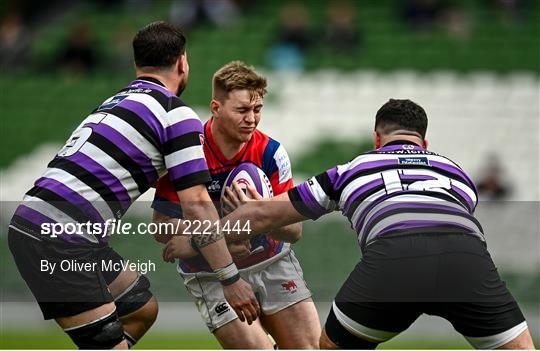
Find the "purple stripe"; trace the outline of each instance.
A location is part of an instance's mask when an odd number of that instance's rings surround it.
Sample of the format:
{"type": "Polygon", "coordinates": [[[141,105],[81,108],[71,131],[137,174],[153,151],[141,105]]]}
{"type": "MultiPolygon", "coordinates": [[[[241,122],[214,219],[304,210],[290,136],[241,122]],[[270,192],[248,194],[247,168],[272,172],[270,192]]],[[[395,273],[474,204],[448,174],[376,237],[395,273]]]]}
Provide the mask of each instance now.
{"type": "Polygon", "coordinates": [[[200,119],[190,118],[185,120],[181,121],[170,126],[165,129],[165,142],[172,139],[185,134],[193,132],[197,132],[202,133],[203,129],[200,119]]]}
{"type": "Polygon", "coordinates": [[[471,188],[475,189],[475,186],[471,179],[459,168],[455,166],[440,162],[436,161],[431,161],[430,159],[430,164],[434,167],[439,168],[446,171],[458,176],[466,181],[471,188]]]}
{"type": "Polygon", "coordinates": [[[341,174],[338,180],[334,185],[334,190],[340,189],[344,182],[345,182],[354,174],[359,171],[367,170],[371,168],[376,168],[385,166],[390,165],[396,165],[398,162],[398,160],[380,160],[378,161],[364,162],[358,165],[353,168],[347,170],[341,174]]]}
{"type": "Polygon", "coordinates": [[[177,96],[176,95],[164,87],[156,83],[150,83],[143,80],[136,80],[131,83],[128,87],[133,87],[137,88],[150,89],[159,91],[169,97],[173,96],[177,96]]]}
{"type": "Polygon", "coordinates": [[[205,158],[201,158],[199,159],[191,160],[173,167],[168,169],[169,175],[172,181],[176,180],[187,175],[201,171],[208,170],[208,167],[205,158]]]}
{"type": "MultiPolygon", "coordinates": [[[[375,222],[379,221],[379,217],[384,215],[388,212],[399,208],[403,208],[404,212],[402,213],[407,213],[407,209],[428,209],[443,210],[448,211],[454,214],[458,215],[469,214],[463,210],[459,210],[453,207],[445,205],[440,204],[426,203],[425,204],[419,203],[404,202],[400,202],[394,204],[388,205],[371,215],[371,219],[365,224],[365,227],[368,228],[375,222]]],[[[363,226],[360,220],[355,227],[359,231],[363,226]]],[[[447,214],[445,213],[441,213],[442,215],[447,214]]]]}
{"type": "Polygon", "coordinates": [[[98,124],[86,124],[91,126],[92,130],[106,138],[127,154],[135,162],[141,167],[149,183],[152,184],[159,176],[149,157],[145,154],[124,136],[113,128],[105,124],[102,123],[98,124]]]}
{"type": "Polygon", "coordinates": [[[426,175],[410,175],[400,174],[400,178],[402,181],[405,180],[421,181],[430,180],[436,180],[437,178],[432,176],[426,175]]]}
{"type": "Polygon", "coordinates": [[[317,218],[324,214],[328,212],[325,208],[320,205],[311,192],[307,183],[305,182],[296,187],[298,192],[304,204],[315,214],[317,218]]]}
{"type": "Polygon", "coordinates": [[[355,199],[363,193],[371,190],[384,184],[383,180],[379,178],[378,178],[363,185],[356,189],[349,197],[346,201],[345,206],[344,204],[343,210],[346,214],[349,210],[350,205],[351,206],[355,199]]]}
{"type": "MultiPolygon", "coordinates": [[[[337,172],[337,167],[334,167],[326,171],[327,174],[329,178],[331,183],[334,184],[338,181],[339,176],[337,172]]],[[[335,190],[335,185],[334,188],[335,190]]]]}
{"type": "Polygon", "coordinates": [[[127,209],[131,203],[131,199],[126,189],[122,184],[119,179],[98,163],[86,155],[81,152],[77,152],[77,153],[67,158],[68,159],[76,163],[95,176],[100,179],[101,182],[108,186],[110,191],[116,196],[121,203],[123,208],[127,209]]]}
{"type": "Polygon", "coordinates": [[[468,231],[475,232],[475,229],[454,222],[444,221],[420,220],[410,220],[391,225],[384,228],[383,230],[376,234],[376,236],[382,236],[390,233],[396,230],[401,230],[421,228],[432,228],[440,226],[452,226],[467,230],[468,231]]]}
{"type": "Polygon", "coordinates": [[[125,99],[118,106],[125,108],[133,112],[139,116],[154,132],[158,136],[160,143],[164,143],[165,137],[164,133],[164,129],[158,118],[148,107],[141,103],[133,100],[125,99]]]}
{"type": "Polygon", "coordinates": [[[474,211],[474,203],[470,196],[465,193],[464,191],[453,185],[451,185],[451,189],[458,193],[461,197],[463,197],[467,203],[468,206],[471,213],[474,211]]]}
{"type": "Polygon", "coordinates": [[[90,202],[73,190],[65,185],[53,179],[47,178],[41,178],[36,181],[35,185],[45,188],[59,195],[64,198],[70,203],[81,209],[93,222],[104,222],[103,218],[90,202]]]}
{"type": "Polygon", "coordinates": [[[379,151],[388,151],[407,150],[418,150],[422,151],[426,150],[424,148],[417,145],[404,144],[400,145],[394,145],[384,146],[376,150],[379,151]]]}

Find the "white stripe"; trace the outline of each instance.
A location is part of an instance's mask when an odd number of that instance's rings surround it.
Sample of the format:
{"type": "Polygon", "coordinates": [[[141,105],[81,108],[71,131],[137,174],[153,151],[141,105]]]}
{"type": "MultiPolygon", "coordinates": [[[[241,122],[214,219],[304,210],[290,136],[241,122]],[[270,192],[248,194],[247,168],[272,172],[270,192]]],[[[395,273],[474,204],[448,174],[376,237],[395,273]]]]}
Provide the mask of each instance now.
{"type": "MultiPolygon", "coordinates": [[[[469,228],[474,233],[480,233],[480,231],[476,224],[469,219],[456,215],[433,213],[417,213],[406,212],[402,213],[398,213],[390,216],[380,221],[371,229],[369,233],[365,233],[366,241],[370,240],[387,227],[395,224],[413,220],[420,221],[440,221],[456,223],[469,228]]],[[[367,222],[365,222],[364,225],[360,231],[362,233],[367,222]]]]}
{"type": "Polygon", "coordinates": [[[357,223],[359,218],[366,207],[371,205],[373,201],[375,201],[382,196],[386,195],[386,191],[383,189],[367,197],[357,208],[351,217],[350,221],[354,229],[355,223],[357,223]]]}
{"type": "MultiPolygon", "coordinates": [[[[78,221],[74,219],[64,212],[61,211],[52,205],[38,198],[26,195],[25,195],[23,199],[23,204],[28,207],[38,212],[39,212],[57,222],[62,224],[71,223],[78,223],[78,221]]],[[[97,238],[93,235],[86,233],[77,233],[72,235],[77,235],[82,237],[87,240],[94,243],[98,243],[97,238]]]]}
{"type": "Polygon", "coordinates": [[[20,233],[33,239],[41,242],[42,240],[30,234],[23,231],[12,225],[9,225],[8,228],[12,229],[20,233]]]}
{"type": "Polygon", "coordinates": [[[106,118],[102,122],[115,130],[126,138],[150,159],[154,168],[158,169],[163,168],[163,161],[162,154],[143,136],[134,128],[129,124],[123,120],[117,117],[112,114],[108,114],[106,118]]]}
{"type": "Polygon", "coordinates": [[[477,349],[496,349],[506,344],[516,338],[528,328],[526,321],[524,321],[519,324],[511,328],[504,332],[495,335],[482,337],[472,337],[464,336],[471,345],[477,349]]]}
{"type": "Polygon", "coordinates": [[[101,149],[90,143],[85,143],[79,151],[99,164],[120,181],[120,182],[127,191],[132,201],[135,201],[140,195],[137,184],[136,183],[127,169],[126,169],[101,149]]]}
{"type": "Polygon", "coordinates": [[[169,155],[165,156],[165,164],[168,169],[170,169],[178,165],[194,160],[198,159],[205,158],[203,149],[203,145],[195,145],[177,151],[169,155]]]}
{"type": "Polygon", "coordinates": [[[398,170],[389,170],[381,173],[386,191],[387,194],[391,194],[403,190],[402,184],[399,175],[398,170]]]}
{"type": "Polygon", "coordinates": [[[399,332],[391,332],[374,329],[366,327],[355,321],[343,313],[337,306],[335,302],[333,302],[332,308],[336,318],[343,327],[352,334],[360,338],[370,341],[380,343],[388,340],[399,334],[399,332]]]}
{"type": "Polygon", "coordinates": [[[164,130],[168,125],[165,119],[166,111],[158,101],[150,95],[146,94],[134,93],[129,95],[125,100],[129,100],[138,102],[142,104],[152,112],[156,119],[161,125],[164,130]]]}
{"type": "Polygon", "coordinates": [[[110,208],[100,195],[87,185],[71,174],[57,168],[48,168],[43,177],[53,179],[63,184],[86,199],[99,213],[104,220],[115,217],[110,208]]]}
{"type": "Polygon", "coordinates": [[[339,208],[343,208],[348,199],[353,192],[362,186],[370,182],[382,178],[379,172],[374,174],[368,175],[357,178],[350,182],[342,191],[339,202],[339,208]]]}
{"type": "Polygon", "coordinates": [[[320,206],[321,206],[327,210],[332,210],[335,208],[333,207],[329,197],[324,191],[320,185],[315,177],[311,177],[312,182],[307,182],[310,191],[320,206]]]}
{"type": "Polygon", "coordinates": [[[475,193],[474,192],[470,187],[459,181],[457,181],[453,179],[451,179],[451,184],[455,186],[464,192],[469,196],[473,203],[473,207],[475,206],[477,202],[477,198],[475,193]]]}
{"type": "Polygon", "coordinates": [[[346,170],[352,169],[364,163],[376,161],[394,160],[398,161],[398,157],[411,156],[418,156],[425,157],[428,155],[406,155],[384,154],[367,154],[365,155],[360,155],[348,163],[341,165],[337,165],[337,172],[339,175],[343,174],[346,170]]]}
{"type": "Polygon", "coordinates": [[[168,112],[165,117],[169,126],[171,126],[177,123],[185,120],[192,119],[200,121],[200,119],[198,115],[191,108],[187,106],[180,106],[168,112]]]}
{"type": "Polygon", "coordinates": [[[110,316],[116,312],[116,306],[115,309],[110,313],[106,315],[86,323],[76,326],[63,329],[65,332],[69,331],[84,327],[85,326],[93,324],[105,319],[110,316]]]}

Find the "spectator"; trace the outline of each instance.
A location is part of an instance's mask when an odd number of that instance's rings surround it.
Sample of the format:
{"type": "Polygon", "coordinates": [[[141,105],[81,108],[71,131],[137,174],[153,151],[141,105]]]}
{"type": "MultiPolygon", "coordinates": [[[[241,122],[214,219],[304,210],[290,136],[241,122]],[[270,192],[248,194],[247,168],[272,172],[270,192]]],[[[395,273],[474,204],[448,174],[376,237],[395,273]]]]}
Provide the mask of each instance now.
{"type": "Polygon", "coordinates": [[[29,32],[21,16],[18,12],[12,12],[6,16],[0,25],[0,65],[3,67],[8,67],[12,70],[19,68],[24,65],[27,58],[27,50],[30,40],[29,32]]]}
{"type": "Polygon", "coordinates": [[[356,9],[348,0],[337,0],[332,2],[328,8],[327,14],[328,18],[327,25],[325,29],[325,41],[328,46],[339,52],[349,53],[357,49],[361,40],[360,35],[355,25],[356,9]]]}
{"type": "Polygon", "coordinates": [[[298,2],[286,4],[281,10],[280,15],[280,24],[278,30],[278,34],[269,52],[269,58],[271,66],[275,69],[301,70],[304,65],[304,58],[305,52],[311,45],[311,35],[309,27],[309,14],[304,5],[298,2]]]}
{"type": "Polygon", "coordinates": [[[499,160],[496,155],[490,155],[488,158],[488,162],[483,172],[483,175],[477,184],[480,197],[483,200],[504,200],[510,195],[510,188],[503,179],[502,172],[502,168],[499,160]]]}
{"type": "Polygon", "coordinates": [[[405,22],[409,24],[412,28],[418,31],[428,31],[433,30],[436,25],[440,15],[442,7],[438,0],[406,0],[405,5],[403,9],[402,16],[405,22]]]}
{"type": "Polygon", "coordinates": [[[469,38],[471,31],[471,19],[468,13],[464,10],[458,7],[450,7],[444,11],[442,15],[442,20],[443,27],[446,33],[451,37],[456,39],[465,40],[469,38]]]}
{"type": "Polygon", "coordinates": [[[91,27],[84,23],[78,25],[72,29],[65,47],[60,54],[57,61],[61,68],[70,72],[71,73],[83,74],[93,72],[98,63],[98,56],[95,48],[92,42],[92,34],[91,27]]]}
{"type": "Polygon", "coordinates": [[[225,27],[230,25],[238,19],[240,12],[237,5],[232,0],[174,0],[170,9],[170,19],[172,23],[179,26],[184,30],[189,30],[205,22],[209,22],[217,27],[225,27]]]}

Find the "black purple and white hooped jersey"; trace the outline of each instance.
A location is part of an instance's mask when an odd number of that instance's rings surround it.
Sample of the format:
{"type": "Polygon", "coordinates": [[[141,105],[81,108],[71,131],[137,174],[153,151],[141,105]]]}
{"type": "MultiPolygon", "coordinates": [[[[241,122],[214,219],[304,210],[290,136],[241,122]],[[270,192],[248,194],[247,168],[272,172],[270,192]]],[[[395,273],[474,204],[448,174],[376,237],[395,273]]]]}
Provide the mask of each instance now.
{"type": "Polygon", "coordinates": [[[391,142],[380,149],[362,154],[347,164],[336,166],[290,190],[288,195],[296,209],[305,216],[314,220],[331,211],[340,210],[349,220],[352,227],[357,233],[361,248],[378,237],[413,233],[448,232],[466,233],[479,236],[483,241],[483,229],[473,215],[477,202],[477,192],[474,184],[458,165],[446,158],[406,141],[391,142]]]}
{"type": "MultiPolygon", "coordinates": [[[[196,113],[155,79],[141,77],[105,101],[82,122],[50,163],[44,173],[27,193],[15,213],[11,223],[14,228],[25,233],[40,234],[43,223],[101,223],[120,219],[134,201],[154,184],[160,176],[167,172],[176,190],[182,190],[198,184],[205,184],[211,180],[202,146],[202,124],[196,113]]],[[[101,243],[109,238],[86,233],[58,235],[62,240],[78,243],[101,243]]]]}

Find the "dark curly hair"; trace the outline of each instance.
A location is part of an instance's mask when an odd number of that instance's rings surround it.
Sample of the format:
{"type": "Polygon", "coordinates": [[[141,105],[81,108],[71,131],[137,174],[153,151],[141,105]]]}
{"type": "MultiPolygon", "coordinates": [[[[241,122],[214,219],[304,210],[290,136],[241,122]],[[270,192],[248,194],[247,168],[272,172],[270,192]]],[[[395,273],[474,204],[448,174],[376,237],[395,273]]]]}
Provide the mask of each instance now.
{"type": "Polygon", "coordinates": [[[175,63],[179,56],[185,52],[186,39],[180,29],[172,25],[162,21],[158,21],[149,24],[138,31],[134,38],[132,43],[133,47],[135,65],[139,68],[162,69],[171,67],[175,63]]]}
{"type": "Polygon", "coordinates": [[[388,134],[398,130],[404,130],[418,133],[423,138],[425,138],[428,122],[427,116],[425,110],[420,106],[414,102],[408,99],[391,99],[378,110],[376,115],[375,130],[384,134],[388,134]]]}

